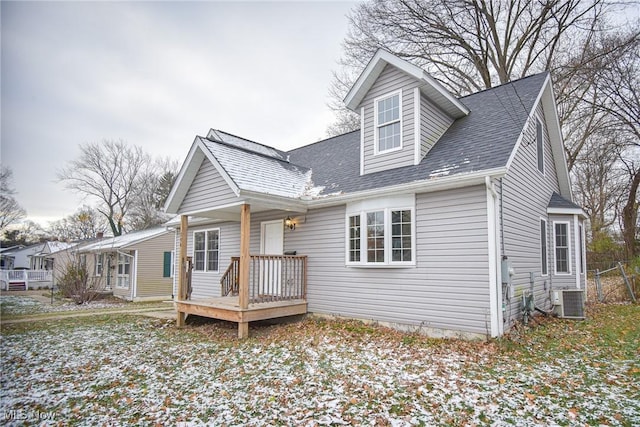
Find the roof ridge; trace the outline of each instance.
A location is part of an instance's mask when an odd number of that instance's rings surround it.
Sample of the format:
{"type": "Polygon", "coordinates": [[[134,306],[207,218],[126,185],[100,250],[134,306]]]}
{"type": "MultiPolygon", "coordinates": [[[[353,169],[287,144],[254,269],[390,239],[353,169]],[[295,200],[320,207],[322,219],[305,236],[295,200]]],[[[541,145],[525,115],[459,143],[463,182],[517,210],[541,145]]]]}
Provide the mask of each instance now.
{"type": "Polygon", "coordinates": [[[500,88],[507,85],[512,84],[531,78],[539,76],[544,74],[546,75],[551,73],[547,70],[534,74],[526,76],[500,84],[500,85],[487,88],[460,97],[457,99],[462,99],[485,92],[500,88]]]}
{"type": "Polygon", "coordinates": [[[270,149],[275,150],[281,153],[286,153],[286,151],[281,150],[277,148],[261,143],[247,138],[224,131],[220,129],[215,129],[211,128],[211,130],[225,134],[254,144],[270,149]]]}
{"type": "MultiPolygon", "coordinates": [[[[246,153],[252,154],[268,159],[273,160],[290,165],[306,170],[311,170],[308,167],[294,163],[289,161],[289,156],[288,152],[281,152],[286,155],[286,159],[282,159],[275,157],[262,153],[241,147],[223,141],[213,140],[200,136],[197,137],[214,143],[223,145],[232,149],[240,150],[246,153]]],[[[268,148],[273,148],[271,147],[265,146],[268,148]]]]}

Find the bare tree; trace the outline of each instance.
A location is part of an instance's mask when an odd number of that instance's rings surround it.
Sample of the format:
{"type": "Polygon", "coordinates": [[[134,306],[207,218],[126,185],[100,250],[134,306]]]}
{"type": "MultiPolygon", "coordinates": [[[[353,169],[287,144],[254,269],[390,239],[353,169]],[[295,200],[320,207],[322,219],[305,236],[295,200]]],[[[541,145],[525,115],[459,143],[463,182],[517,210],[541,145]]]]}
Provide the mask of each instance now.
{"type": "Polygon", "coordinates": [[[107,220],[114,236],[120,236],[125,229],[125,223],[130,209],[141,188],[140,181],[151,161],[150,156],[144,152],[139,146],[131,146],[122,141],[104,140],[100,143],[90,143],[79,146],[81,151],[79,158],[69,162],[67,166],[59,171],[58,179],[66,184],[67,188],[87,196],[93,197],[99,201],[97,209],[107,220]]]}
{"type": "Polygon", "coordinates": [[[146,170],[140,177],[140,184],[141,192],[132,205],[131,211],[129,217],[129,224],[132,229],[137,230],[144,229],[161,224],[169,220],[171,216],[164,213],[162,209],[174,183],[179,170],[179,164],[176,160],[168,158],[163,158],[155,161],[153,165],[146,170]]]}
{"type": "Polygon", "coordinates": [[[26,217],[26,212],[20,205],[14,197],[15,193],[12,180],[13,174],[10,168],[4,166],[0,166],[0,233],[4,232],[7,227],[18,222],[26,217]]]}
{"type": "Polygon", "coordinates": [[[48,229],[49,233],[61,240],[66,241],[74,241],[94,238],[100,233],[104,233],[107,229],[106,222],[96,210],[90,206],[85,205],[80,208],[74,213],[60,220],[51,223],[48,229]]]}
{"type": "Polygon", "coordinates": [[[610,233],[610,227],[616,223],[617,217],[617,207],[623,196],[626,186],[623,173],[619,167],[619,163],[621,146],[616,143],[616,135],[610,132],[606,135],[604,131],[600,135],[603,141],[594,141],[584,149],[585,158],[579,159],[573,171],[576,200],[584,209],[589,219],[592,238],[596,238],[601,235],[610,233]]]}
{"type": "Polygon", "coordinates": [[[551,1],[519,0],[378,0],[359,4],[349,17],[350,30],[343,44],[344,56],[341,62],[342,70],[334,74],[333,86],[330,92],[334,99],[330,106],[335,109],[343,108],[336,95],[344,95],[373,53],[380,48],[411,61],[424,68],[454,94],[461,95],[492,87],[532,73],[552,68],[554,56],[567,36],[579,37],[582,32],[589,31],[608,9],[605,0],[557,0],[551,1]]]}

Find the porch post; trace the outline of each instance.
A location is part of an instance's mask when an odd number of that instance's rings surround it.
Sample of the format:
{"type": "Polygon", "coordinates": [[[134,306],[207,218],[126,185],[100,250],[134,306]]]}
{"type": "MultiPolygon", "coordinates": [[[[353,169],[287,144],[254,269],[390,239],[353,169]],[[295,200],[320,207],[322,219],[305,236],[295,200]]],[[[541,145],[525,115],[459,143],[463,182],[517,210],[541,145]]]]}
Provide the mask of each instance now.
{"type": "MultiPolygon", "coordinates": [[[[179,260],[179,266],[178,285],[176,299],[180,301],[185,299],[186,282],[187,248],[188,224],[188,215],[181,215],[180,237],[179,260]]],[[[177,326],[180,327],[184,326],[185,320],[185,313],[178,311],[177,314],[177,326]]]]}
{"type": "MultiPolygon", "coordinates": [[[[250,204],[243,204],[241,207],[241,225],[240,248],[239,277],[239,305],[241,310],[248,309],[249,297],[250,254],[250,204]]],[[[248,337],[248,322],[238,322],[238,337],[241,339],[248,337]]]]}

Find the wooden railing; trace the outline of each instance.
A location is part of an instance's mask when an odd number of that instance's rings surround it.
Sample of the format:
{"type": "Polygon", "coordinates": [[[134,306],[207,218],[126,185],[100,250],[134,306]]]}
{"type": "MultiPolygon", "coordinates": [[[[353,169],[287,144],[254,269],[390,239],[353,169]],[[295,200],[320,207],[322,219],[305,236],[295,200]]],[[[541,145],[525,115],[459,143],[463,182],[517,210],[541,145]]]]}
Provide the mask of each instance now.
{"type": "MultiPolygon", "coordinates": [[[[306,298],[307,278],[307,256],[261,255],[251,255],[250,260],[249,291],[249,303],[272,302],[306,298]]],[[[221,279],[221,296],[236,295],[239,291],[238,285],[240,277],[239,270],[239,258],[235,256],[221,279]]]]}
{"type": "Polygon", "coordinates": [[[221,296],[238,295],[239,273],[239,257],[231,257],[231,263],[225,272],[220,282],[221,284],[221,296]]]}

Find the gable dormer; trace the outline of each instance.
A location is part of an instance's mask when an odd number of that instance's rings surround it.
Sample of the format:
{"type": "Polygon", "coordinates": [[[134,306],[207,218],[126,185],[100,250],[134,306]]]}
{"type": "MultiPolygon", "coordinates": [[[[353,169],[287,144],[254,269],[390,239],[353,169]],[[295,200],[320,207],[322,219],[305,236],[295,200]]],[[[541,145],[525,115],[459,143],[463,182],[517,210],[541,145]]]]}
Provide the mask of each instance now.
{"type": "Polygon", "coordinates": [[[468,114],[469,110],[427,73],[422,69],[383,50],[378,50],[345,98],[346,107],[360,114],[361,124],[360,175],[406,166],[419,164],[431,148],[455,120],[468,114]]]}

